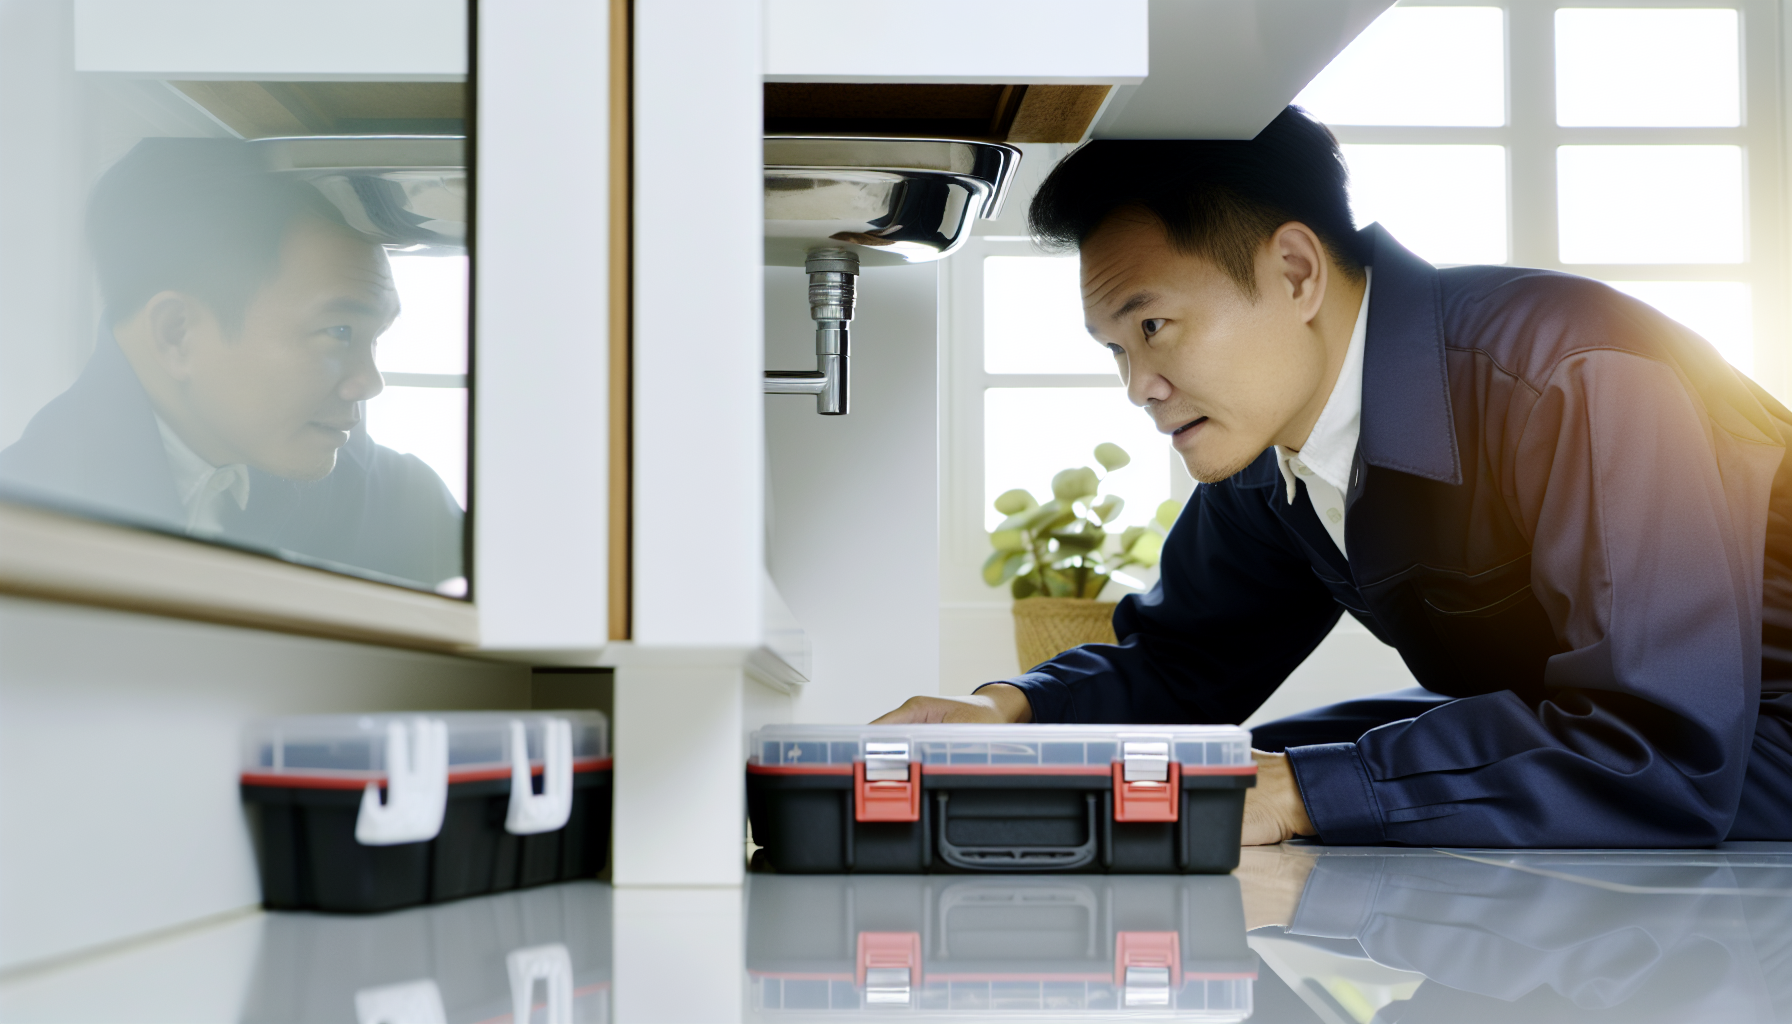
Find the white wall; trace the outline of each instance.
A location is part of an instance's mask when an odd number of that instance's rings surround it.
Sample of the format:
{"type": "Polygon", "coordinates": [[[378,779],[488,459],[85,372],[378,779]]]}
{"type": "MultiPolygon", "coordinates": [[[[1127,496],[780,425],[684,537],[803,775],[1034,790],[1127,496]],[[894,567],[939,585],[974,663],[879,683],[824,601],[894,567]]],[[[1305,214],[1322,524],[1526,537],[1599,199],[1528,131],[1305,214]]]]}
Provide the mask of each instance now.
{"type": "Polygon", "coordinates": [[[238,738],[245,721],[265,715],[437,708],[527,707],[529,668],[0,597],[0,970],[259,903],[259,888],[238,792],[238,738]]]}
{"type": "MultiPolygon", "coordinates": [[[[859,277],[857,315],[852,327],[850,413],[843,417],[821,417],[807,396],[768,396],[765,400],[766,447],[769,468],[767,561],[772,577],[813,644],[813,674],[797,703],[798,722],[866,722],[916,693],[938,693],[938,433],[936,360],[938,264],[869,268],[859,277]]],[[[765,269],[766,366],[775,369],[808,369],[814,366],[814,332],[807,299],[807,277],[799,267],[765,269]]]]}

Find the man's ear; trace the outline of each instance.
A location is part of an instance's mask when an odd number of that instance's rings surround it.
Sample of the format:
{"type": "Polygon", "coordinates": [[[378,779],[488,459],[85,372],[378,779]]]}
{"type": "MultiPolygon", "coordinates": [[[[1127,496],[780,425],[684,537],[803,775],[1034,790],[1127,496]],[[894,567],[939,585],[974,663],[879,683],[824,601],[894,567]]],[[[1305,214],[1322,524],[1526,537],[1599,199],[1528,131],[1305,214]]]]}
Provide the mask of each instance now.
{"type": "Polygon", "coordinates": [[[1270,241],[1271,251],[1281,272],[1284,285],[1303,323],[1310,323],[1318,314],[1322,306],[1328,280],[1327,265],[1323,245],[1311,229],[1297,222],[1290,222],[1277,229],[1270,241]]]}
{"type": "Polygon", "coordinates": [[[142,315],[153,356],[166,374],[174,380],[185,381],[190,377],[197,330],[204,315],[198,302],[190,296],[175,291],[163,291],[155,295],[146,303],[142,315]]]}

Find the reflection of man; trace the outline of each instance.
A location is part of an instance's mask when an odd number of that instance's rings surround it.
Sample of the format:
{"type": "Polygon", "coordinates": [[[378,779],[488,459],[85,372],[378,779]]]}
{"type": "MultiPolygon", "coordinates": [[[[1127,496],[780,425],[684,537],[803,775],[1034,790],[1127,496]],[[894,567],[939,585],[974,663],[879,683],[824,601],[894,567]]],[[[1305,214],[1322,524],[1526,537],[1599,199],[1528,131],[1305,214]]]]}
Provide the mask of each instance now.
{"type": "Polygon", "coordinates": [[[264,173],[249,145],[235,141],[147,139],[102,177],[92,198],[88,230],[106,311],[95,353],[77,382],[35,416],[18,442],[0,454],[0,486],[26,500],[252,545],[431,585],[461,576],[461,512],[440,479],[421,460],[375,445],[364,428],[361,405],[383,389],[374,360],[374,340],[394,321],[400,306],[383,248],[348,228],[338,211],[307,185],[264,173]]]}
{"type": "Polygon", "coordinates": [[[1318,977],[1282,976],[1291,988],[1356,994],[1366,1018],[1403,1024],[1498,1022],[1739,1022],[1784,1020],[1791,997],[1792,871],[1757,857],[1702,854],[1695,863],[1602,863],[1595,858],[1538,857],[1514,867],[1449,855],[1334,856],[1246,850],[1238,872],[1249,927],[1273,950],[1305,945],[1307,956],[1282,960],[1281,971],[1298,962],[1318,977]],[[1363,999],[1378,986],[1352,984],[1352,974],[1367,981],[1386,974],[1366,962],[1425,977],[1417,989],[1376,1008],[1363,999]]]}
{"type": "Polygon", "coordinates": [[[1256,728],[1260,784],[1246,799],[1245,842],[1268,843],[1314,831],[1327,843],[1471,846],[1649,847],[1792,837],[1792,412],[1731,368],[1709,344],[1644,305],[1591,280],[1511,267],[1432,268],[1376,227],[1353,229],[1338,144],[1323,127],[1290,108],[1250,142],[1094,142],[1068,157],[1044,183],[1031,209],[1036,233],[1080,251],[1087,326],[1116,356],[1130,396],[1169,438],[1200,486],[1166,542],[1159,585],[1118,605],[1115,644],[1082,646],[967,699],[916,697],[886,721],[1240,722],[1253,713],[1347,611],[1400,653],[1422,687],[1326,708],[1256,728]]]}

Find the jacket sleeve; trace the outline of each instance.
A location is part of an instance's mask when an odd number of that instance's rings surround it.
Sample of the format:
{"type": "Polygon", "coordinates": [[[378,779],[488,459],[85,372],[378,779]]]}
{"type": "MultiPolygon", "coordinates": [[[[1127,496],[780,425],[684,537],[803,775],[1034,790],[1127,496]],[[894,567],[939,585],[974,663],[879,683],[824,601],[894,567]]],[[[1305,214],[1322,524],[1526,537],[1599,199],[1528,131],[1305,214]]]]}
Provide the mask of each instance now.
{"type": "Polygon", "coordinates": [[[1367,732],[1358,742],[1293,748],[1288,752],[1310,816],[1326,842],[1458,846],[1646,847],[1707,845],[1724,839],[1738,804],[1750,751],[1759,696],[1762,560],[1769,492],[1784,449],[1746,416],[1701,400],[1699,390],[1674,365],[1615,348],[1572,354],[1550,371],[1512,445],[1499,455],[1508,506],[1531,539],[1531,587],[1566,650],[1548,659],[1539,696],[1527,701],[1511,690],[1469,697],[1367,732]]]}
{"type": "Polygon", "coordinates": [[[1118,645],[1083,645],[1008,681],[1026,692],[1036,721],[1094,723],[1238,723],[1247,718],[1328,633],[1342,610],[1265,506],[1261,488],[1238,485],[1249,469],[1231,480],[1198,488],[1165,542],[1159,582],[1148,592],[1122,598],[1113,619],[1118,645]]]}

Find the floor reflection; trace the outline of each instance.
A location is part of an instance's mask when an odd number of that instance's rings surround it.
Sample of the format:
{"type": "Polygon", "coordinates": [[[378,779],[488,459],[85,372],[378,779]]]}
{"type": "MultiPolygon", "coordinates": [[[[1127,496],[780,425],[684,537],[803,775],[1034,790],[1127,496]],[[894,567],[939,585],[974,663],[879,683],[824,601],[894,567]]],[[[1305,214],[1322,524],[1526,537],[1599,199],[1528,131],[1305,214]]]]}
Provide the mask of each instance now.
{"type": "Polygon", "coordinates": [[[453,1024],[500,1021],[594,1024],[610,1020],[612,895],[609,886],[593,882],[564,884],[366,917],[301,913],[269,913],[262,932],[260,949],[241,1020],[248,1024],[352,1020],[361,1024],[453,1024]]]}
{"type": "Polygon", "coordinates": [[[1227,877],[961,876],[751,877],[747,894],[748,1021],[1121,1019],[1319,1024],[1418,1024],[1422,1022],[1740,1022],[1792,1020],[1792,847],[1737,847],[1711,851],[1535,853],[1289,847],[1248,851],[1237,875],[1227,877]]]}
{"type": "Polygon", "coordinates": [[[925,1019],[1092,1019],[1119,1016],[1205,1021],[1241,1021],[1250,1017],[1257,960],[1246,944],[1239,880],[1232,877],[952,876],[757,876],[750,877],[747,898],[748,1019],[760,1021],[837,1020],[898,1014],[925,1019]]]}
{"type": "Polygon", "coordinates": [[[1652,853],[1312,851],[1295,849],[1261,854],[1244,865],[1240,875],[1254,914],[1283,919],[1251,931],[1250,943],[1266,965],[1259,1021],[1320,1021],[1335,1024],[1447,1022],[1786,1021],[1792,1009],[1792,855],[1768,851],[1689,851],[1652,853]],[[1297,900],[1277,915],[1273,904],[1299,878],[1297,900]]]}

